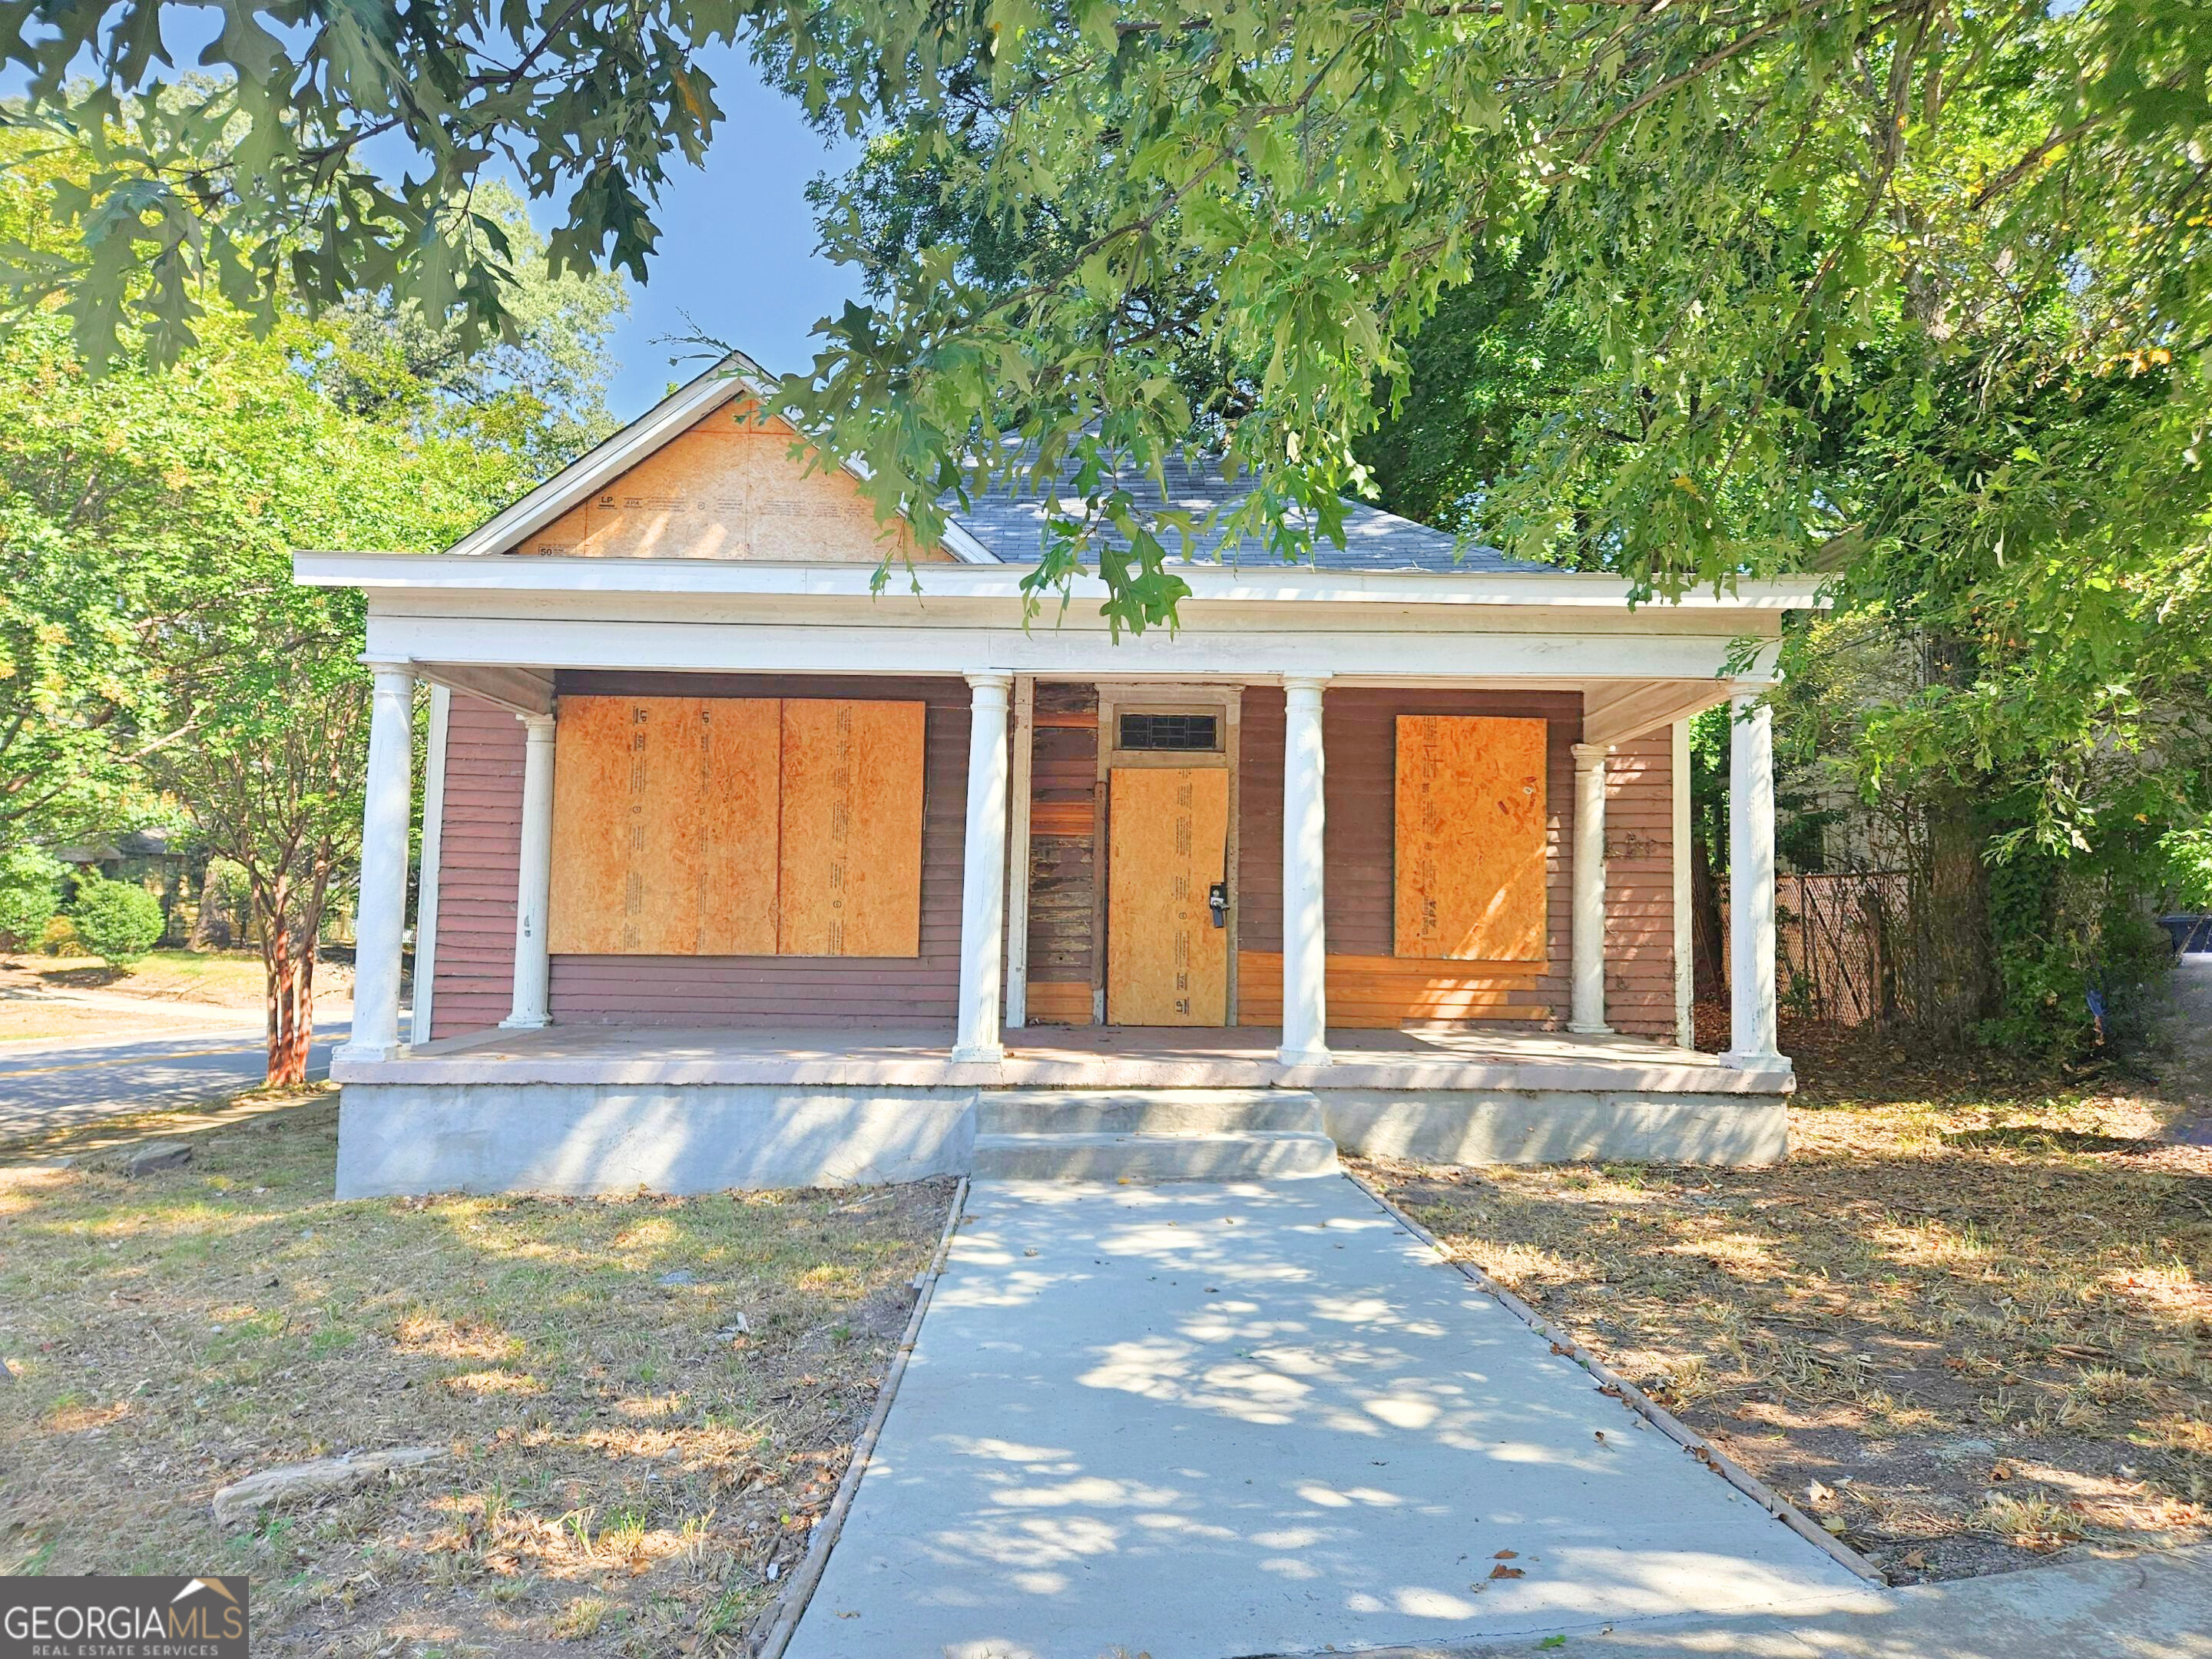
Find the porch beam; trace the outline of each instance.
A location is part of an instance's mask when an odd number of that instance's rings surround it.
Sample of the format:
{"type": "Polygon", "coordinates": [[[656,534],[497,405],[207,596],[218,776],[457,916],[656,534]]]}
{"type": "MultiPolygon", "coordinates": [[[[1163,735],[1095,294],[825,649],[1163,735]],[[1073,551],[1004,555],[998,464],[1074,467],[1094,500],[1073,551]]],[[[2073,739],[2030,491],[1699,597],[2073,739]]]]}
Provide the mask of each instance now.
{"type": "Polygon", "coordinates": [[[1586,688],[1618,680],[1701,680],[1715,696],[1732,640],[1723,635],[1515,633],[1450,629],[1301,631],[1189,612],[1175,637],[1158,629],[1116,641],[1103,630],[932,624],[830,624],[698,621],[694,619],[639,620],[372,613],[367,631],[373,655],[436,663],[445,676],[458,664],[548,668],[780,674],[964,675],[978,659],[1005,664],[1005,671],[1073,679],[1234,680],[1243,684],[1326,673],[1334,683],[1526,685],[1538,681],[1586,688]]]}
{"type": "Polygon", "coordinates": [[[357,915],[353,1021],[348,1041],[336,1053],[347,1061],[380,1061],[398,1058],[403,1051],[397,1020],[403,957],[412,786],[414,677],[404,662],[372,661],[373,682],[357,915]]]}
{"type": "Polygon", "coordinates": [[[1775,830],[1771,706],[1765,701],[1765,686],[1735,691],[1731,724],[1729,821],[1730,857],[1731,1045],[1722,1059],[1729,1065],[1745,1069],[1771,1067],[1780,1061],[1777,1020],[1775,830]]]}
{"type": "Polygon", "coordinates": [[[957,1027],[951,1059],[957,1062],[994,1062],[1003,1059],[1001,988],[1007,862],[1009,765],[1008,724],[1011,673],[996,670],[968,672],[971,691],[971,722],[966,811],[957,1027]]]}
{"type": "Polygon", "coordinates": [[[1281,1044],[1277,1058],[1285,1066],[1314,1066],[1332,1064],[1326,1029],[1326,937],[1324,894],[1325,842],[1323,692],[1328,676],[1306,675],[1284,677],[1286,707],[1283,797],[1283,989],[1281,1044]]]}
{"type": "Polygon", "coordinates": [[[1585,693],[1584,740],[1615,746],[1686,720],[1729,698],[1729,684],[1708,679],[1590,690],[1585,693]]]}
{"type": "Polygon", "coordinates": [[[1607,860],[1606,819],[1607,761],[1612,748],[1603,743],[1583,742],[1572,745],[1576,788],[1576,802],[1571,872],[1570,1032],[1591,1035],[1608,1033],[1604,984],[1607,860]]]}
{"type": "Polygon", "coordinates": [[[552,714],[523,716],[526,730],[512,1010],[501,1029],[524,1030],[542,1029],[550,1024],[549,921],[553,795],[556,722],[552,714]]]}
{"type": "Polygon", "coordinates": [[[555,681],[550,671],[514,666],[478,664],[416,664],[416,676],[450,690],[457,690],[524,718],[552,712],[555,681]]]}

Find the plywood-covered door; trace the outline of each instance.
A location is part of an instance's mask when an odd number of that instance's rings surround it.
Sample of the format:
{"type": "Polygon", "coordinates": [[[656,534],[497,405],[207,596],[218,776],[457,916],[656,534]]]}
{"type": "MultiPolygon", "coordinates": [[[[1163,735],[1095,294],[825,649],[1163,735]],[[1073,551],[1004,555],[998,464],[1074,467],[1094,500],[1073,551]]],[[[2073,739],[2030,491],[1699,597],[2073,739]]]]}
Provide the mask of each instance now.
{"type": "Polygon", "coordinates": [[[1107,1017],[1115,1024],[1219,1026],[1227,1021],[1228,933],[1215,927],[1209,898],[1213,885],[1225,880],[1229,819],[1229,774],[1224,769],[1145,766],[1112,769],[1109,790],[1107,1017]]]}

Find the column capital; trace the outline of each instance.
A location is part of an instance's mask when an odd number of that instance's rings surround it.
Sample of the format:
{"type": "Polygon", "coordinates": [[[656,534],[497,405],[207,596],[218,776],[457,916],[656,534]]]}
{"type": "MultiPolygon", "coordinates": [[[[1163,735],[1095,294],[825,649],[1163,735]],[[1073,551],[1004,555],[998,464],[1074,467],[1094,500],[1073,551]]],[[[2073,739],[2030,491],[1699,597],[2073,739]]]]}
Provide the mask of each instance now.
{"type": "Polygon", "coordinates": [[[544,714],[527,714],[517,713],[515,717],[524,725],[528,739],[538,741],[550,741],[554,738],[556,728],[556,717],[550,712],[544,714]]]}
{"type": "Polygon", "coordinates": [[[411,684],[416,677],[414,664],[410,659],[371,657],[364,654],[357,659],[371,671],[377,682],[386,683],[393,678],[402,678],[411,684]]]}
{"type": "Polygon", "coordinates": [[[975,694],[982,695],[995,691],[1002,696],[1010,690],[1013,676],[1011,671],[995,670],[969,671],[964,677],[975,694]]]}
{"type": "Polygon", "coordinates": [[[1577,771],[1586,771],[1599,769],[1613,751],[1613,745],[1594,743],[1577,743],[1571,746],[1577,771]]]}
{"type": "Polygon", "coordinates": [[[1333,677],[1328,672],[1285,674],[1281,677],[1281,684],[1288,697],[1320,696],[1333,677]]]}

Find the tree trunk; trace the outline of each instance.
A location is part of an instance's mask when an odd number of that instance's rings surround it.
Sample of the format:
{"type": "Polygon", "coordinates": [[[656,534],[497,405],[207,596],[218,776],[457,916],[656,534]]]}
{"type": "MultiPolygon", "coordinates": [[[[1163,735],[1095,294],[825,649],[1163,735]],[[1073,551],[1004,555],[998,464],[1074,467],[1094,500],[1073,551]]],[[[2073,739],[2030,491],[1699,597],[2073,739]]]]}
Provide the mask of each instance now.
{"type": "Polygon", "coordinates": [[[1945,789],[1933,793],[1925,803],[1926,851],[1914,878],[1920,889],[1914,905],[1920,945],[1915,1015],[1923,1028],[1961,1041],[1972,1040],[1975,1025],[1993,1014],[1995,984],[1988,921],[1988,896],[1984,836],[1972,799],[1960,791],[1945,789]]]}
{"type": "Polygon", "coordinates": [[[228,927],[224,928],[224,937],[217,937],[216,926],[224,920],[221,912],[221,886],[216,870],[216,860],[211,856],[207,861],[201,883],[198,903],[188,945],[193,951],[204,951],[228,943],[228,927]]]}
{"type": "Polygon", "coordinates": [[[267,1050],[265,1080],[268,1086],[296,1086],[305,1083],[313,1030],[313,981],[318,916],[300,912],[318,908],[312,902],[303,906],[289,883],[280,880],[256,896],[261,915],[261,946],[264,967],[267,1050]]]}

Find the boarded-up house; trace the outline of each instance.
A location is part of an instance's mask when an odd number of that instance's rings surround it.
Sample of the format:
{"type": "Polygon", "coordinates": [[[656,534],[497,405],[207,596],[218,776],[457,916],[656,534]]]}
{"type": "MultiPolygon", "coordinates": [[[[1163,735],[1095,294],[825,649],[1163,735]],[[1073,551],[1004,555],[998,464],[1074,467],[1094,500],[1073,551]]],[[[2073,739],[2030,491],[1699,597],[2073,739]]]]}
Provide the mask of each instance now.
{"type": "MultiPolygon", "coordinates": [[[[1364,506],[1349,509],[1347,542],[1295,568],[1209,544],[1177,568],[1191,588],[1177,631],[1116,639],[1086,600],[1030,618],[1020,580],[1038,554],[1046,503],[1002,496],[963,507],[941,545],[881,526],[852,477],[805,468],[738,363],[691,385],[441,556],[302,553],[299,580],[366,590],[375,690],[353,1034],[332,1067],[343,1089],[340,1188],[349,1194],[434,1188],[675,1189],[904,1178],[937,1171],[1288,1174],[1331,1166],[1335,1146],[1460,1160],[1623,1156],[1755,1162],[1780,1155],[1790,1070],[1774,1046],[1771,741],[1761,702],[1784,615],[1814,602],[1810,580],[1765,581],[1633,608],[1621,580],[1514,561],[1364,506]],[[1689,1019],[1686,720],[1732,697],[1744,714],[1734,726],[1735,1052],[1695,1053],[1689,1019]],[[416,680],[432,690],[411,1029],[398,1024],[416,680]],[[887,549],[914,566],[878,595],[871,580],[887,549]]],[[[1171,502],[1203,515],[1234,488],[1197,459],[1169,475],[1171,502]]]]}

